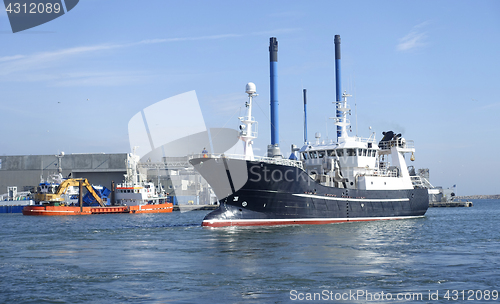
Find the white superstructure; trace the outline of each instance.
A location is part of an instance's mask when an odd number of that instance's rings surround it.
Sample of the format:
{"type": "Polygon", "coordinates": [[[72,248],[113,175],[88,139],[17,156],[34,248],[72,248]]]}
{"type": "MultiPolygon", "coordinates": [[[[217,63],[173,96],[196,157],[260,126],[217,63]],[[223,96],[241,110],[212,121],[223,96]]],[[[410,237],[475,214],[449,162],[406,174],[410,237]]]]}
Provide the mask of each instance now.
{"type": "Polygon", "coordinates": [[[347,130],[350,123],[346,116],[351,112],[346,100],[349,96],[345,92],[342,96],[343,101],[337,102],[337,111],[341,112],[341,116],[335,118],[336,125],[341,127],[337,143],[320,143],[318,135],[316,144],[307,143],[299,150],[300,158],[304,163],[304,168],[311,177],[326,186],[342,188],[366,190],[381,190],[414,189],[404,156],[407,153],[412,153],[412,161],[414,149],[413,141],[406,140],[399,134],[395,135],[392,131],[385,133],[384,139],[377,144],[374,133],[368,138],[363,138],[348,135],[347,130]]]}

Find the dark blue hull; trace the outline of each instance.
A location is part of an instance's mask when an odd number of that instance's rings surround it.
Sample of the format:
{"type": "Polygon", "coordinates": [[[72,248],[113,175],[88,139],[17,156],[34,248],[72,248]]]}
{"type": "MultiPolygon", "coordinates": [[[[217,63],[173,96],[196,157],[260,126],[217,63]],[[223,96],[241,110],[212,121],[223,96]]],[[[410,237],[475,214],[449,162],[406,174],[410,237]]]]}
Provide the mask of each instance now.
{"type": "Polygon", "coordinates": [[[190,161],[212,187],[219,199],[220,207],[206,216],[202,225],[214,227],[225,226],[273,225],[296,224],[320,224],[353,221],[362,221],[409,218],[422,216],[426,213],[428,206],[428,194],[427,189],[385,190],[362,190],[328,187],[324,186],[313,180],[302,170],[298,168],[279,164],[230,159],[194,159],[190,161]]]}

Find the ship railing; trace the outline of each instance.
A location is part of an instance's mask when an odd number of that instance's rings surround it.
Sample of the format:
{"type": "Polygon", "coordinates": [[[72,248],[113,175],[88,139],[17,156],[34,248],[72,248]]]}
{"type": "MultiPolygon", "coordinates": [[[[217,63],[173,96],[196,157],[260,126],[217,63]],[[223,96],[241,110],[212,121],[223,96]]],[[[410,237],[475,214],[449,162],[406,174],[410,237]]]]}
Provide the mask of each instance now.
{"type": "Polygon", "coordinates": [[[368,138],[359,138],[358,136],[359,140],[357,141],[371,143],[375,143],[375,138],[370,137],[368,138]]]}
{"type": "Polygon", "coordinates": [[[255,122],[256,124],[257,122],[253,116],[249,116],[245,115],[246,116],[239,117],[240,121],[245,122],[250,122],[254,123],[255,126],[255,122]]]}
{"type": "Polygon", "coordinates": [[[412,184],[414,187],[415,188],[426,188],[420,176],[410,176],[412,183],[412,184]]]}
{"type": "Polygon", "coordinates": [[[375,139],[370,137],[371,138],[356,137],[358,136],[354,137],[353,137],[355,142],[370,143],[375,143],[375,139]]]}
{"type": "Polygon", "coordinates": [[[257,138],[258,136],[258,132],[255,130],[247,131],[249,130],[243,130],[245,131],[240,131],[240,133],[242,136],[249,137],[257,138]]]}
{"type": "Polygon", "coordinates": [[[374,136],[370,136],[369,138],[357,137],[358,136],[354,137],[353,137],[355,142],[370,143],[375,143],[376,141],[374,136]]]}
{"type": "Polygon", "coordinates": [[[302,169],[303,169],[303,162],[298,160],[294,160],[283,158],[276,158],[259,156],[255,156],[254,159],[257,161],[259,161],[267,163],[278,164],[283,165],[296,167],[302,169]]]}
{"type": "Polygon", "coordinates": [[[2,194],[0,196],[0,201],[9,201],[26,200],[30,198],[28,197],[32,194],[31,193],[30,191],[23,191],[21,192],[16,192],[18,193],[14,196],[8,193],[2,194]]]}
{"type": "Polygon", "coordinates": [[[194,154],[189,156],[190,159],[195,158],[225,158],[229,159],[248,160],[257,161],[266,163],[283,165],[295,167],[299,168],[303,170],[303,162],[298,160],[294,160],[283,158],[278,158],[259,156],[255,156],[251,159],[244,155],[238,154],[214,154],[206,153],[204,154],[194,154]]]}
{"type": "Polygon", "coordinates": [[[240,135],[244,135],[242,136],[257,138],[258,136],[258,123],[252,115],[252,117],[246,116],[242,117],[239,117],[242,123],[252,122],[251,127],[250,129],[245,129],[241,130],[240,128],[240,135]]]}
{"type": "Polygon", "coordinates": [[[131,188],[138,187],[142,187],[142,185],[132,182],[128,182],[124,181],[126,182],[118,183],[116,185],[117,189],[119,187],[131,188]]]}
{"type": "Polygon", "coordinates": [[[346,118],[340,117],[335,117],[334,120],[335,121],[335,125],[339,126],[343,126],[345,127],[350,125],[350,120],[346,118]]]}
{"type": "Polygon", "coordinates": [[[378,176],[391,177],[398,177],[399,175],[399,173],[397,169],[393,169],[391,170],[382,170],[378,171],[378,176]]]}
{"type": "Polygon", "coordinates": [[[431,189],[435,187],[424,177],[420,176],[416,175],[418,176],[410,176],[412,183],[415,187],[422,188],[426,188],[431,189]]]}
{"type": "Polygon", "coordinates": [[[392,146],[393,147],[397,147],[409,149],[413,149],[414,147],[414,141],[412,140],[406,140],[402,138],[398,138],[398,139],[387,141],[382,141],[378,144],[380,149],[383,150],[390,150],[392,146]]]}
{"type": "Polygon", "coordinates": [[[137,164],[138,168],[157,169],[163,169],[184,168],[189,166],[187,159],[187,158],[183,158],[183,160],[179,161],[175,161],[155,162],[147,162],[137,164]]]}
{"type": "Polygon", "coordinates": [[[380,169],[370,170],[363,174],[364,175],[368,176],[387,177],[399,177],[400,175],[398,169],[394,168],[396,169],[389,170],[385,169],[380,169]]]}

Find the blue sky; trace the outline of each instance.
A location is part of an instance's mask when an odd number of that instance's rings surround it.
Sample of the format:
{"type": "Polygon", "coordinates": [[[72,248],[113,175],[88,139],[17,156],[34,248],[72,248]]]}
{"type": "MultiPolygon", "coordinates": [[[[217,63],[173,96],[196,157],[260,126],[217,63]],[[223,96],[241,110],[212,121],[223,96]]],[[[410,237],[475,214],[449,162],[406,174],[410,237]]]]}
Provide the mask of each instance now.
{"type": "MultiPolygon", "coordinates": [[[[166,1],[162,0],[128,1],[83,0],[71,11],[53,21],[13,35],[5,11],[0,12],[0,131],[2,136],[0,155],[55,154],[62,150],[66,153],[130,152],[127,124],[133,115],[158,101],[195,89],[207,127],[237,127],[240,110],[246,100],[245,85],[249,81],[256,83],[258,95],[254,115],[259,122],[259,137],[256,141],[256,154],[263,155],[270,140],[269,113],[269,37],[277,37],[279,45],[278,66],[280,137],[282,150],[289,153],[291,143],[303,145],[302,88],[308,89],[308,137],[312,139],[316,131],[333,139],[335,127],[329,118],[335,115],[333,103],[335,96],[333,35],[340,34],[342,41],[342,86],[353,96],[349,102],[358,115],[351,117],[353,131],[364,137],[370,136],[370,126],[380,140],[382,131],[393,130],[416,142],[415,168],[430,168],[431,184],[448,187],[456,184],[459,195],[500,193],[498,182],[499,161],[500,103],[498,84],[500,79],[500,1],[166,1]]],[[[165,113],[165,119],[178,113],[165,113]]]]}

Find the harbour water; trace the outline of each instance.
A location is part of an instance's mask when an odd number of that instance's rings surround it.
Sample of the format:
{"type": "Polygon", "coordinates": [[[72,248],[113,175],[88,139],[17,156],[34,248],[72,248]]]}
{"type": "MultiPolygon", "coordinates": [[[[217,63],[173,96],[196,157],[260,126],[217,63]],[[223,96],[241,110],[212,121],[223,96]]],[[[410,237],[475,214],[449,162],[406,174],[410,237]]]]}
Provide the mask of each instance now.
{"type": "Polygon", "coordinates": [[[334,224],[328,225],[207,229],[199,226],[207,211],[175,212],[167,214],[124,214],[48,217],[24,216],[20,214],[0,214],[0,303],[282,303],[299,302],[390,303],[406,302],[437,303],[462,302],[473,299],[478,303],[500,302],[500,231],[498,223],[500,216],[500,200],[473,200],[473,208],[430,208],[424,218],[405,220],[334,224]]]}

